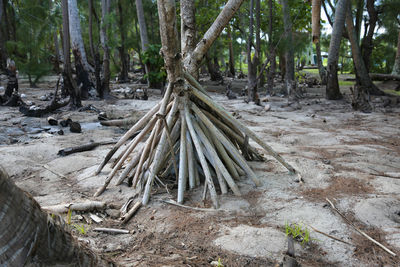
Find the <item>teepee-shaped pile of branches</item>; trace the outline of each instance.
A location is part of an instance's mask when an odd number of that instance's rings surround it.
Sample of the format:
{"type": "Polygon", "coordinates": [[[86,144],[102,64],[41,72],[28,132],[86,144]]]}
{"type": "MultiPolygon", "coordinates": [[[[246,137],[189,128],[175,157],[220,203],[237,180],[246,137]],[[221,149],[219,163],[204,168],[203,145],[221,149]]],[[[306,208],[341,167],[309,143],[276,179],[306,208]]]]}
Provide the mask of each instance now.
{"type": "Polygon", "coordinates": [[[180,53],[176,25],[175,0],[158,0],[158,9],[160,21],[160,30],[162,42],[162,52],[167,70],[169,84],[161,102],[154,107],[129,130],[108,153],[96,172],[98,174],[119,148],[129,140],[136,133],[140,131],[119,154],[114,162],[113,168],[102,187],[96,192],[95,196],[100,195],[125,163],[125,167],[120,173],[117,185],[121,184],[126,178],[132,186],[144,185],[143,204],[148,204],[154,179],[161,179],[167,175],[174,169],[178,177],[178,203],[182,203],[187,184],[191,189],[199,184],[199,173],[205,177],[205,185],[209,192],[214,206],[218,207],[217,193],[213,180],[214,175],[217,179],[222,194],[227,193],[229,187],[235,195],[240,196],[240,191],[235,182],[241,175],[246,175],[257,185],[261,184],[255,174],[247,164],[246,159],[258,159],[262,157],[247,143],[250,137],[281,163],[291,172],[295,172],[294,168],[287,163],[274,151],[250,130],[221,107],[213,101],[193,76],[208,49],[240,6],[243,0],[229,0],[215,21],[198,44],[194,45],[194,1],[186,0],[181,0],[182,20],[182,53],[180,53]],[[145,146],[139,153],[133,153],[138,144],[145,140],[145,146]]]}

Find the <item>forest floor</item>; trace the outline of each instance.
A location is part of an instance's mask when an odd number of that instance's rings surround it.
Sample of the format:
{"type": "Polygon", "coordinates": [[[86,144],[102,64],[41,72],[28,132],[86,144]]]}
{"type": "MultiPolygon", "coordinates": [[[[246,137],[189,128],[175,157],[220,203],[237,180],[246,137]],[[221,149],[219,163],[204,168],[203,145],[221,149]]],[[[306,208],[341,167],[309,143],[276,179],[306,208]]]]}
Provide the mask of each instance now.
{"type": "MultiPolygon", "coordinates": [[[[90,221],[89,213],[73,214],[72,223],[84,226],[84,234],[71,226],[72,232],[96,251],[110,257],[123,266],[210,266],[211,262],[220,260],[224,266],[274,266],[281,263],[287,249],[285,224],[299,224],[308,229],[311,241],[303,245],[295,244],[296,258],[302,266],[400,266],[400,180],[384,173],[400,174],[400,108],[384,104],[388,101],[381,97],[373,98],[374,112],[366,114],[351,110],[349,92],[342,101],[325,101],[322,87],[305,88],[305,98],[291,105],[285,97],[273,96],[261,104],[271,106],[268,112],[264,107],[245,103],[242,96],[230,101],[224,94],[225,87],[207,81],[213,98],[231,112],[235,112],[240,119],[267,142],[301,173],[305,183],[300,182],[271,157],[265,156],[265,162],[250,162],[263,185],[255,188],[250,180],[243,178],[239,183],[243,197],[236,197],[231,194],[220,196],[221,208],[215,212],[199,211],[173,206],[161,201],[173,198],[177,189],[170,189],[169,195],[162,186],[157,189],[148,206],[143,206],[127,225],[121,226],[118,217],[118,209],[135,192],[125,184],[118,186],[113,184],[98,198],[91,197],[102,184],[110,170],[108,165],[99,176],[93,176],[94,171],[112,145],[101,146],[93,150],[63,157],[56,155],[59,149],[84,144],[93,141],[117,140],[126,130],[116,127],[107,127],[99,125],[98,114],[92,111],[60,111],[51,115],[57,119],[69,118],[82,124],[82,133],[72,133],[64,127],[64,135],[56,134],[61,126],[49,126],[46,119],[24,117],[16,108],[0,107],[0,163],[19,187],[30,193],[43,206],[90,200],[103,200],[109,204],[107,210],[94,212],[104,220],[99,224],[90,221]],[[358,233],[328,206],[326,198],[332,200],[351,222],[396,253],[394,258],[358,233]],[[96,227],[111,227],[131,230],[133,234],[113,235],[92,231],[96,227]],[[316,229],[348,242],[342,243],[312,230],[316,229]]],[[[149,100],[120,99],[103,101],[84,101],[84,105],[90,104],[116,118],[130,115],[139,118],[162,98],[159,91],[151,90],[149,100]]],[[[41,101],[39,97],[54,91],[55,77],[36,88],[28,88],[27,83],[20,83],[20,92],[26,95],[24,100],[46,105],[49,101],[41,101]]],[[[210,201],[201,202],[202,187],[186,193],[185,205],[209,208],[210,201]]],[[[115,93],[120,88],[140,88],[139,84],[112,84],[115,93]]],[[[232,85],[237,92],[246,85],[246,80],[236,80],[232,85]]],[[[262,154],[261,148],[251,142],[262,154]]]]}

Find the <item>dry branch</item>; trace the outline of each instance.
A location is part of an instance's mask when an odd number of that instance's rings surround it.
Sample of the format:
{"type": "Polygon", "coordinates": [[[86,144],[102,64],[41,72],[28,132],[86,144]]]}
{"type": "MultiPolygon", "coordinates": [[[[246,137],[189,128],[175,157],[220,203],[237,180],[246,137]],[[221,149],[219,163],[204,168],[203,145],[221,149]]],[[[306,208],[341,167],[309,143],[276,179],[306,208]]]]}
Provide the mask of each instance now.
{"type": "Polygon", "coordinates": [[[105,208],[106,207],[106,203],[105,202],[93,201],[87,201],[89,202],[77,203],[62,204],[50,206],[43,206],[42,209],[49,212],[54,213],[66,213],[69,211],[67,210],[76,211],[84,211],[97,210],[101,210],[105,208]]]}
{"type": "Polygon", "coordinates": [[[385,251],[391,255],[394,256],[396,256],[396,254],[377,241],[368,235],[357,227],[348,219],[340,212],[328,198],[326,198],[327,201],[330,205],[333,210],[337,213],[351,226],[358,232],[372,242],[380,247],[385,251]]]}

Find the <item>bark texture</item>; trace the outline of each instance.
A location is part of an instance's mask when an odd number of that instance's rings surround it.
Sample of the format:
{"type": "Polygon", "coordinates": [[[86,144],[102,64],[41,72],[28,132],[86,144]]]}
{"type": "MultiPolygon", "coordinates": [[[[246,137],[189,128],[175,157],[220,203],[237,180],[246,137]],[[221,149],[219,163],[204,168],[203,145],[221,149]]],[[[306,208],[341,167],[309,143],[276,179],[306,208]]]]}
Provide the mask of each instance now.
{"type": "Polygon", "coordinates": [[[285,62],[286,66],[285,71],[285,82],[286,88],[288,95],[292,95],[295,91],[296,83],[295,85],[294,54],[293,44],[292,29],[292,24],[290,16],[290,8],[287,0],[281,0],[284,24],[285,34],[285,62]]]}
{"type": "Polygon", "coordinates": [[[321,0],[312,0],[312,40],[314,43],[318,43],[319,42],[320,34],[320,26],[321,0]]]}
{"type": "Polygon", "coordinates": [[[103,98],[104,96],[109,94],[110,90],[109,85],[111,73],[110,75],[110,48],[108,42],[108,30],[109,26],[107,22],[107,17],[110,12],[110,0],[102,0],[101,3],[102,10],[101,25],[100,37],[103,50],[103,64],[102,73],[101,90],[100,97],[103,98]]]}
{"type": "MultiPolygon", "coordinates": [[[[180,0],[181,18],[181,45],[182,57],[184,58],[188,56],[190,57],[191,53],[193,52],[196,45],[196,33],[195,10],[195,6],[193,3],[194,0],[180,0]]],[[[189,73],[193,76],[196,73],[189,73]]]]}
{"type": "Polygon", "coordinates": [[[397,49],[395,61],[392,72],[392,75],[400,75],[400,29],[399,32],[397,45],[397,49]]]}
{"type": "Polygon", "coordinates": [[[94,70],[88,63],[86,55],[86,53],[82,36],[78,6],[77,5],[77,0],[68,0],[69,23],[70,39],[72,45],[72,49],[78,50],[80,54],[81,58],[81,61],[85,71],[88,72],[93,72],[94,70]]]}
{"type": "Polygon", "coordinates": [[[208,50],[212,44],[218,37],[229,21],[240,7],[244,0],[229,0],[225,5],[223,9],[211,26],[204,35],[201,40],[196,46],[191,56],[183,59],[184,66],[186,70],[190,73],[195,73],[200,66],[200,64],[208,50]]]}
{"type": "Polygon", "coordinates": [[[351,11],[351,6],[349,2],[347,9],[346,20],[346,27],[350,41],[351,45],[352,56],[356,71],[356,80],[358,84],[362,86],[364,90],[372,94],[377,94],[382,95],[383,93],[375,86],[370,78],[362,57],[360,47],[357,40],[357,35],[356,30],[353,23],[353,19],[351,11]]]}
{"type": "Polygon", "coordinates": [[[0,207],[0,265],[5,266],[47,266],[64,265],[68,264],[74,266],[112,266],[114,265],[104,260],[84,246],[79,244],[63,226],[63,222],[61,218],[57,216],[52,217],[42,211],[38,203],[28,194],[17,187],[8,176],[4,170],[0,166],[0,203],[3,203],[0,207]]]}
{"type": "Polygon", "coordinates": [[[331,39],[329,49],[327,72],[328,76],[327,79],[326,94],[326,98],[330,100],[335,100],[343,98],[341,92],[340,94],[338,79],[338,64],[340,45],[344,27],[349,0],[339,0],[336,6],[335,17],[331,39]]]}

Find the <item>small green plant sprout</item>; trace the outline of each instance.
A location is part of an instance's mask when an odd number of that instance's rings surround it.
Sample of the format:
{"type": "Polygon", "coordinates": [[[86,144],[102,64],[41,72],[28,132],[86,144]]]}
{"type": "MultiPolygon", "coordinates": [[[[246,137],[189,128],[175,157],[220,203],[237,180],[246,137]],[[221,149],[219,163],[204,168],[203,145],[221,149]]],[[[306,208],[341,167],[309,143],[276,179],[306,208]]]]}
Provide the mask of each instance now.
{"type": "Polygon", "coordinates": [[[68,209],[67,218],[66,223],[69,225],[71,225],[72,211],[71,209],[68,209]]]}
{"type": "Polygon", "coordinates": [[[224,264],[223,266],[221,258],[218,258],[218,261],[212,261],[211,264],[212,266],[219,267],[224,267],[224,264]]]}
{"type": "Polygon", "coordinates": [[[87,234],[86,233],[86,229],[85,231],[84,225],[73,224],[72,226],[77,230],[83,235],[87,234]]]}
{"type": "Polygon", "coordinates": [[[301,243],[302,247],[303,246],[309,243],[312,239],[310,239],[310,233],[307,227],[305,227],[300,223],[295,223],[289,224],[286,220],[285,225],[285,230],[286,236],[290,236],[295,240],[301,243]]]}

